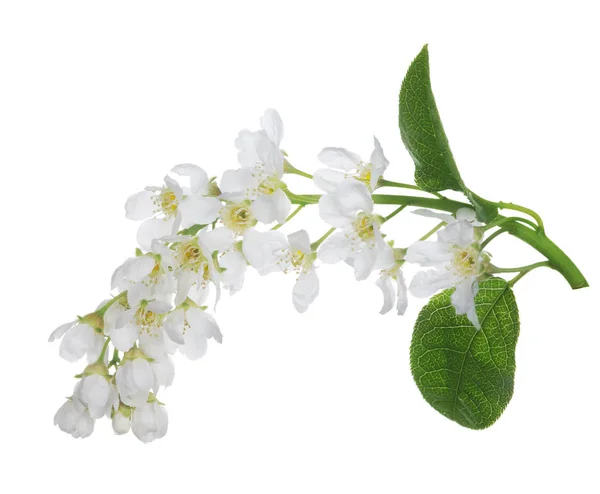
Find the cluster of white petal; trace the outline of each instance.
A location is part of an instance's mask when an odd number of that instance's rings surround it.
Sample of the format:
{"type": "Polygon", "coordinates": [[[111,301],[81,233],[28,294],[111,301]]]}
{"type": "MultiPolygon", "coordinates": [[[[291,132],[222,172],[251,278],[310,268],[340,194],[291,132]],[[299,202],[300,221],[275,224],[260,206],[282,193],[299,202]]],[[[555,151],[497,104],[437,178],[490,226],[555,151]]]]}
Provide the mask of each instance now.
{"type": "Polygon", "coordinates": [[[74,437],[87,437],[93,432],[95,420],[105,416],[111,419],[116,435],[131,432],[144,443],[165,435],[168,424],[166,408],[157,396],[160,390],[172,384],[174,377],[173,355],[178,352],[193,360],[206,355],[209,339],[222,343],[222,333],[208,306],[216,307],[223,290],[235,293],[242,289],[248,266],[263,276],[273,272],[293,273],[296,278],[291,301],[298,312],[305,312],[319,294],[318,262],[329,264],[343,261],[353,268],[356,280],[365,280],[378,271],[377,286],[383,291],[382,315],[395,307],[398,314],[406,312],[408,292],[401,266],[408,260],[435,269],[417,274],[409,288],[415,296],[428,296],[443,288],[457,287],[452,299],[457,309],[478,326],[474,305],[481,260],[475,235],[473,217],[442,215],[447,226],[438,233],[438,243],[418,242],[408,249],[395,249],[381,230],[386,220],[374,211],[373,195],[389,163],[377,138],[368,163],[344,148],[326,148],[317,156],[326,167],[315,172],[314,184],[325,192],[319,200],[319,217],[333,229],[312,245],[306,230],[285,234],[271,227],[286,223],[292,204],[283,173],[292,168],[281,148],[284,127],[276,110],[266,110],[258,131],[242,130],[235,142],[240,167],[224,171],[220,180],[210,178],[204,169],[192,164],[175,165],[161,186],[148,187],[130,197],[125,204],[126,218],[141,222],[137,234],[138,248],[135,256],[125,260],[112,274],[113,299],[103,302],[95,312],[55,329],[49,341],[62,338],[59,353],[66,361],[75,362],[86,356],[89,365],[82,372],[71,396],[56,413],[55,424],[74,437]]]}

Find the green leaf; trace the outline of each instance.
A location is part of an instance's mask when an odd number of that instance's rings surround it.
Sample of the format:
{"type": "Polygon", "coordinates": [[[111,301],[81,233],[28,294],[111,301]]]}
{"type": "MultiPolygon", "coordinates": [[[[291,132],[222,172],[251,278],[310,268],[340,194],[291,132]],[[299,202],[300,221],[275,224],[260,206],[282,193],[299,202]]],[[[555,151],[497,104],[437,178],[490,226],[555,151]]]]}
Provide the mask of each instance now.
{"type": "Polygon", "coordinates": [[[433,297],[420,313],[415,325],[410,352],[411,371],[418,387],[426,401],[441,414],[465,427],[473,429],[481,429],[491,426],[500,416],[508,404],[513,394],[515,367],[515,350],[520,326],[517,306],[512,290],[506,281],[500,278],[491,278],[479,284],[479,292],[475,299],[477,315],[481,324],[481,330],[477,330],[464,315],[458,316],[450,300],[452,288],[433,297]]]}
{"type": "Polygon", "coordinates": [[[463,191],[463,184],[446,137],[431,88],[428,48],[426,44],[412,63],[406,75],[401,87],[399,99],[399,125],[402,139],[415,164],[415,182],[421,188],[427,191],[434,192],[450,189],[459,191],[463,191]]]}
{"type": "Polygon", "coordinates": [[[494,203],[490,201],[486,200],[482,198],[465,187],[464,192],[468,199],[472,205],[476,213],[478,220],[487,223],[491,222],[498,214],[499,210],[498,206],[494,203]]]}
{"type": "Polygon", "coordinates": [[[415,164],[415,182],[421,189],[431,192],[436,192],[449,189],[464,192],[474,207],[479,221],[490,222],[498,213],[498,208],[494,203],[485,200],[470,191],[464,184],[451,151],[440,117],[431,86],[428,48],[426,44],[410,66],[402,84],[399,97],[399,126],[403,142],[415,164]]]}
{"type": "Polygon", "coordinates": [[[206,224],[196,224],[189,227],[178,232],[178,235],[184,235],[195,236],[199,231],[207,226],[206,224]]]}

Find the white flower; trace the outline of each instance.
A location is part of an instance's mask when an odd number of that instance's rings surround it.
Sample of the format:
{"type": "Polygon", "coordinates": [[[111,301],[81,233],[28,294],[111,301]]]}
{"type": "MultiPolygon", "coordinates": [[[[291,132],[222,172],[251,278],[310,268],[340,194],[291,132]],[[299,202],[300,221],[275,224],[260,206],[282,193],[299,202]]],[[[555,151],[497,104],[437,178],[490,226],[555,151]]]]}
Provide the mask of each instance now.
{"type": "Polygon", "coordinates": [[[239,291],[243,286],[247,266],[247,262],[242,253],[236,250],[229,250],[219,257],[219,265],[222,269],[219,274],[219,278],[223,286],[230,291],[230,295],[239,291]]]}
{"type": "Polygon", "coordinates": [[[130,359],[126,359],[123,364],[118,367],[116,374],[116,385],[122,402],[130,406],[139,406],[146,403],[151,389],[155,386],[155,375],[151,365],[145,357],[137,357],[130,359]]]}
{"type": "MultiPolygon", "coordinates": [[[[233,236],[228,229],[220,227],[210,230],[206,228],[200,231],[196,237],[181,236],[170,239],[175,241],[172,247],[174,254],[174,261],[173,265],[174,275],[177,281],[177,292],[174,304],[179,305],[189,296],[191,288],[196,286],[196,302],[200,304],[206,298],[210,282],[216,287],[216,302],[220,298],[221,270],[217,260],[219,254],[230,250],[233,246],[233,236]]],[[[230,282],[240,286],[243,282],[243,275],[246,267],[238,263],[231,266],[232,272],[227,276],[230,282]]]]}
{"type": "Polygon", "coordinates": [[[472,208],[466,207],[457,209],[455,216],[445,213],[440,213],[432,211],[428,209],[417,209],[412,212],[414,214],[425,217],[435,218],[450,224],[462,220],[469,222],[474,226],[482,226],[482,224],[476,220],[476,213],[472,208]]]}
{"type": "Polygon", "coordinates": [[[342,230],[328,237],[321,246],[318,253],[319,259],[326,263],[334,263],[344,260],[353,265],[356,280],[365,280],[374,269],[386,269],[394,265],[394,257],[392,248],[383,240],[380,229],[380,217],[373,213],[373,202],[370,193],[365,184],[353,179],[349,179],[341,182],[335,191],[326,193],[319,201],[319,212],[322,219],[331,225],[342,230]]]}
{"type": "Polygon", "coordinates": [[[137,406],[133,411],[132,416],[131,427],[133,432],[138,439],[145,443],[161,438],[166,434],[168,426],[168,416],[165,407],[154,401],[137,406]]]}
{"type": "Polygon", "coordinates": [[[251,228],[245,233],[242,245],[243,253],[250,264],[258,270],[259,274],[263,275],[276,271],[288,272],[293,271],[299,275],[292,293],[293,303],[298,312],[305,312],[310,304],[315,300],[319,292],[319,281],[314,266],[315,256],[313,255],[308,234],[304,229],[286,236],[279,231],[259,232],[251,228]]]}
{"type": "Polygon", "coordinates": [[[131,409],[122,406],[112,415],[112,426],[114,433],[120,435],[125,434],[129,432],[131,425],[131,409]]]}
{"type": "Polygon", "coordinates": [[[283,134],[283,125],[279,115],[274,109],[267,109],[261,120],[261,130],[254,132],[247,130],[242,130],[234,143],[239,150],[238,160],[242,168],[238,170],[228,170],[224,172],[220,186],[222,193],[221,197],[231,203],[221,214],[224,224],[233,230],[229,225],[235,217],[234,213],[242,201],[249,201],[249,210],[252,217],[266,224],[276,221],[283,223],[288,215],[291,207],[291,202],[283,189],[284,155],[280,149],[280,145],[283,134]]]}
{"type": "Polygon", "coordinates": [[[192,307],[184,305],[171,312],[165,319],[165,329],[170,339],[177,344],[180,351],[191,360],[195,360],[204,356],[207,350],[208,343],[208,339],[213,338],[220,343],[222,342],[222,335],[218,326],[214,318],[203,310],[197,307],[192,307]]]}
{"type": "Polygon", "coordinates": [[[171,385],[174,379],[174,367],[172,359],[167,354],[160,359],[156,359],[151,362],[151,367],[154,377],[152,389],[156,394],[160,387],[167,387],[171,385]]]}
{"type": "Polygon", "coordinates": [[[168,313],[171,307],[168,303],[155,300],[148,302],[143,301],[137,306],[126,308],[119,303],[115,303],[110,306],[106,312],[105,317],[106,330],[113,344],[117,350],[125,352],[131,349],[142,332],[149,335],[157,335],[162,329],[162,323],[164,318],[164,314],[168,313]]]}
{"type": "Polygon", "coordinates": [[[92,434],[94,427],[94,420],[86,409],[80,404],[68,399],[59,409],[56,413],[54,419],[54,424],[58,426],[62,431],[71,435],[75,438],[86,438],[92,434]]]}
{"type": "Polygon", "coordinates": [[[94,419],[98,419],[105,415],[109,416],[113,408],[118,408],[119,400],[118,393],[114,385],[108,381],[106,376],[97,373],[93,373],[83,377],[76,385],[73,395],[73,400],[79,402],[84,408],[88,409],[90,416],[94,419]]]}
{"type": "Polygon", "coordinates": [[[190,187],[183,190],[184,195],[179,205],[179,210],[182,215],[182,227],[188,227],[197,224],[209,224],[216,220],[222,205],[221,201],[212,195],[211,184],[205,171],[196,165],[190,164],[181,164],[173,167],[172,172],[182,176],[190,177],[190,187]]]}
{"type": "Polygon", "coordinates": [[[481,254],[479,244],[475,237],[475,232],[473,224],[464,218],[453,222],[438,232],[436,242],[420,241],[409,247],[406,257],[407,261],[435,269],[419,272],[413,279],[409,288],[412,294],[418,297],[426,298],[441,290],[455,287],[451,300],[458,314],[465,314],[474,326],[479,329],[480,325],[476,314],[474,299],[478,291],[478,284],[477,279],[482,273],[484,269],[484,259],[481,254]]]}
{"type": "Polygon", "coordinates": [[[49,342],[53,342],[56,339],[62,338],[59,350],[59,355],[64,359],[70,362],[76,362],[87,354],[88,362],[93,362],[97,360],[100,355],[105,341],[105,337],[102,331],[98,331],[89,324],[82,322],[88,320],[92,322],[87,316],[81,320],[71,321],[60,326],[52,332],[49,338],[49,342]]]}
{"type": "Polygon", "coordinates": [[[138,229],[137,238],[139,244],[145,250],[151,250],[152,240],[176,233],[181,223],[181,213],[179,207],[184,192],[177,182],[165,175],[165,187],[150,187],[129,197],[125,206],[127,219],[139,221],[144,220],[138,229]]]}
{"type": "Polygon", "coordinates": [[[127,218],[139,221],[144,220],[138,229],[137,240],[144,250],[151,250],[153,240],[175,234],[181,225],[186,227],[198,224],[209,224],[216,220],[222,207],[221,201],[215,197],[211,196],[211,184],[205,171],[195,165],[189,164],[183,164],[173,167],[172,172],[189,178],[190,186],[184,190],[177,182],[168,176],[164,178],[165,185],[161,187],[150,187],[129,197],[125,206],[127,218]]]}
{"type": "Polygon", "coordinates": [[[325,148],[319,153],[318,157],[321,162],[329,167],[324,169],[317,170],[314,175],[314,181],[317,186],[326,192],[334,192],[341,182],[349,178],[353,178],[365,183],[371,192],[376,188],[379,180],[382,176],[389,163],[385,157],[381,146],[378,140],[374,136],[374,149],[371,155],[369,162],[366,163],[356,154],[343,148],[329,147],[325,148]]]}
{"type": "Polygon", "coordinates": [[[382,270],[380,276],[375,284],[382,290],[384,301],[380,314],[384,314],[390,311],[394,305],[394,299],[396,302],[396,308],[398,315],[404,315],[408,304],[407,289],[402,271],[399,264],[395,264],[392,268],[386,270],[382,270]],[[395,290],[392,281],[393,279],[396,283],[396,288],[395,290]]]}
{"type": "Polygon", "coordinates": [[[149,300],[156,299],[165,301],[169,300],[175,290],[175,281],[170,270],[173,264],[172,250],[162,243],[155,240],[152,244],[152,252],[147,254],[128,259],[114,271],[111,280],[111,289],[116,289],[120,292],[127,290],[127,301],[132,306],[136,306],[143,300],[149,300]]]}

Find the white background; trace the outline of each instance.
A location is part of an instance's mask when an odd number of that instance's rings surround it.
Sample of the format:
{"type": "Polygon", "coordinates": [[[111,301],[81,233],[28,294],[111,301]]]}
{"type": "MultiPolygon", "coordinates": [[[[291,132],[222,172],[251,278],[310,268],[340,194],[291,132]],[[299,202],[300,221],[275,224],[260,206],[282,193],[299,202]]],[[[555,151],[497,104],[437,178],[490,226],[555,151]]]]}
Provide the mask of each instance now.
{"type": "MultiPolygon", "coordinates": [[[[0,161],[2,168],[2,383],[2,490],[6,492],[52,491],[97,493],[111,491],[240,493],[597,492],[599,425],[597,244],[598,116],[600,111],[598,61],[599,37],[594,2],[329,2],[2,2],[0,12],[0,161]],[[52,426],[53,414],[70,392],[81,365],[64,363],[46,337],[57,325],[89,311],[108,294],[111,271],[135,250],[135,225],[123,217],[126,196],[160,180],[173,164],[192,161],[215,175],[237,165],[233,140],[242,127],[256,128],[264,108],[277,107],[287,125],[284,146],[296,166],[311,171],[317,168],[316,153],[324,146],[345,146],[368,158],[376,133],[391,162],[388,179],[411,181],[412,164],[397,131],[397,93],[405,71],[424,43],[430,43],[433,86],[445,127],[465,181],[483,197],[529,205],[543,214],[549,235],[579,264],[593,288],[573,292],[556,272],[537,270],[515,285],[522,323],[514,398],[502,418],[491,429],[471,432],[441,417],[421,398],[409,372],[408,353],[412,324],[423,302],[413,299],[405,317],[379,316],[380,295],[372,280],[358,284],[345,265],[321,268],[322,294],[306,315],[297,315],[290,304],[293,276],[249,277],[244,291],[221,302],[216,314],[226,338],[222,346],[211,344],[207,357],[194,363],[177,356],[175,384],[160,395],[168,406],[170,425],[166,438],[146,446],[132,436],[114,437],[108,420],[98,421],[93,437],[76,441],[52,426]]],[[[491,244],[496,264],[507,266],[537,261],[535,252],[504,238],[491,244]]],[[[390,235],[406,246],[434,224],[404,213],[394,219],[390,235]]],[[[307,226],[315,238],[327,229],[311,210],[290,227],[307,226]]],[[[312,192],[311,183],[293,182],[294,191],[312,192]]]]}

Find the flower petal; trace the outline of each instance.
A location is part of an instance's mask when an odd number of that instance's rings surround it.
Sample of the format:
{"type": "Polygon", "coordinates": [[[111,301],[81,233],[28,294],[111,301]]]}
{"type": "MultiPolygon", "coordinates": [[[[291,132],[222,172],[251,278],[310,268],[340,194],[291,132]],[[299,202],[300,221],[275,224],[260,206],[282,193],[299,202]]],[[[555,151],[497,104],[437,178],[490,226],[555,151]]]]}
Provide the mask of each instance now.
{"type": "Polygon", "coordinates": [[[453,223],[438,231],[437,236],[438,236],[438,240],[450,245],[455,245],[461,247],[466,247],[474,242],[474,228],[472,224],[465,220],[458,220],[453,223]]]}
{"type": "Polygon", "coordinates": [[[335,170],[328,168],[322,168],[317,170],[313,175],[313,180],[316,186],[322,190],[326,192],[336,192],[338,189],[340,183],[346,179],[345,173],[335,170]]]}
{"type": "Polygon", "coordinates": [[[222,336],[218,325],[215,319],[210,314],[203,310],[198,308],[189,308],[186,316],[190,326],[194,328],[200,334],[206,338],[214,338],[221,343],[222,336]]]}
{"type": "Polygon", "coordinates": [[[249,168],[254,168],[260,161],[256,151],[256,140],[260,138],[260,134],[264,134],[261,131],[255,132],[245,129],[240,131],[235,141],[235,147],[239,150],[238,155],[238,161],[242,167],[249,168]]]}
{"type": "Polygon", "coordinates": [[[94,340],[95,330],[87,324],[82,324],[80,323],[71,328],[64,336],[59,347],[59,355],[64,359],[70,362],[74,362],[82,358],[94,345],[94,340]]]}
{"type": "Polygon", "coordinates": [[[172,359],[168,356],[166,356],[159,360],[154,360],[151,364],[154,377],[153,389],[154,393],[158,392],[160,387],[167,387],[171,385],[174,379],[174,375],[175,371],[172,359]]]}
{"type": "Polygon", "coordinates": [[[383,295],[384,301],[381,309],[379,314],[385,314],[391,310],[393,306],[393,302],[395,297],[395,292],[392,283],[388,275],[382,275],[377,279],[376,284],[381,290],[383,295]]]}
{"type": "Polygon", "coordinates": [[[209,181],[207,173],[201,168],[193,164],[187,163],[185,164],[180,164],[173,167],[171,171],[181,176],[186,176],[190,178],[190,190],[193,195],[205,195],[208,191],[208,183],[209,181]]]}
{"type": "Polygon", "coordinates": [[[137,240],[142,249],[149,251],[151,250],[153,240],[166,236],[174,234],[176,220],[172,216],[171,218],[159,219],[149,219],[143,222],[140,226],[137,233],[137,240]]]}
{"type": "Polygon", "coordinates": [[[439,242],[417,241],[408,248],[406,256],[406,260],[411,263],[416,263],[426,267],[429,266],[437,266],[444,265],[451,262],[453,255],[447,245],[439,242]]]}
{"type": "Polygon", "coordinates": [[[118,328],[114,328],[108,331],[109,336],[111,337],[111,341],[117,350],[125,352],[132,348],[139,335],[139,331],[135,325],[131,324],[127,324],[123,326],[118,328]]]}
{"type": "Polygon", "coordinates": [[[282,189],[277,189],[271,196],[273,200],[274,213],[275,219],[278,223],[283,224],[288,216],[290,212],[291,208],[291,202],[289,198],[282,189]]]}
{"type": "Polygon", "coordinates": [[[417,273],[410,283],[409,290],[415,296],[421,298],[427,298],[441,290],[451,288],[458,280],[451,272],[447,271],[428,270],[417,273]]]}
{"type": "Polygon", "coordinates": [[[264,166],[265,172],[270,175],[274,175],[280,178],[283,176],[283,172],[284,156],[280,149],[268,138],[266,134],[262,133],[262,135],[255,140],[256,152],[260,161],[264,166]]]}
{"type": "Polygon", "coordinates": [[[448,224],[454,223],[456,220],[452,215],[444,213],[440,213],[436,212],[426,209],[415,209],[412,213],[420,216],[434,218],[438,219],[447,223],[448,224]]]}
{"type": "Polygon", "coordinates": [[[260,123],[262,128],[271,141],[279,148],[283,137],[283,123],[281,117],[275,109],[267,109],[262,118],[261,116],[260,123]]]}
{"type": "Polygon", "coordinates": [[[257,188],[259,184],[256,178],[254,177],[251,169],[239,169],[235,170],[226,170],[222,175],[219,187],[223,194],[221,195],[228,200],[240,200],[245,198],[247,190],[251,190],[257,188]]]}
{"type": "Polygon", "coordinates": [[[455,290],[451,296],[451,301],[456,310],[457,315],[466,314],[468,318],[477,329],[481,329],[475,310],[475,297],[478,291],[478,284],[475,278],[470,277],[457,284],[455,290]]]}
{"type": "Polygon", "coordinates": [[[78,321],[72,321],[67,323],[66,323],[56,328],[50,335],[48,340],[49,342],[53,342],[54,340],[62,338],[66,332],[74,326],[77,322],[78,321]]]}
{"type": "Polygon", "coordinates": [[[151,217],[155,214],[156,207],[153,200],[154,196],[154,193],[150,191],[145,190],[132,195],[128,198],[125,205],[126,214],[126,218],[137,221],[146,219],[151,217]]]}
{"type": "Polygon", "coordinates": [[[307,231],[303,229],[288,235],[288,240],[290,248],[294,251],[299,251],[308,254],[311,252],[310,241],[307,231]]]}
{"type": "Polygon", "coordinates": [[[209,255],[216,251],[221,252],[226,251],[232,247],[234,240],[234,235],[228,228],[222,227],[218,227],[211,230],[204,229],[199,233],[198,237],[202,247],[209,255]]]}
{"type": "Polygon", "coordinates": [[[342,208],[349,212],[364,211],[370,213],[373,211],[373,202],[370,191],[364,183],[354,179],[349,179],[342,182],[340,185],[337,193],[339,202],[342,208]]]}
{"type": "Polygon", "coordinates": [[[260,232],[253,229],[248,229],[244,235],[242,245],[242,250],[246,258],[251,265],[256,268],[261,275],[280,270],[285,267],[277,264],[282,255],[288,248],[287,240],[284,234],[278,231],[260,232]]]}
{"type": "Polygon", "coordinates": [[[375,266],[375,262],[377,261],[377,248],[370,248],[366,247],[361,250],[356,256],[353,256],[353,264],[355,272],[355,280],[360,281],[365,280],[370,274],[375,266]]]}
{"type": "Polygon", "coordinates": [[[408,293],[403,273],[399,268],[396,276],[397,286],[397,298],[396,307],[398,315],[404,315],[408,305],[408,293]]]}
{"type": "Polygon", "coordinates": [[[323,262],[329,264],[333,264],[347,259],[351,251],[351,246],[350,242],[344,233],[340,232],[337,232],[328,237],[321,245],[318,250],[318,258],[323,262]]]}
{"type": "Polygon", "coordinates": [[[185,312],[183,308],[178,308],[166,316],[163,324],[168,337],[174,342],[181,345],[185,343],[183,338],[185,319],[185,312]]]}
{"type": "Polygon", "coordinates": [[[307,310],[309,306],[317,297],[319,292],[319,280],[315,270],[313,269],[305,273],[301,273],[296,282],[292,291],[292,299],[294,306],[299,313],[303,313],[307,310]]]}
{"type": "Polygon", "coordinates": [[[325,147],[318,155],[318,159],[327,166],[338,169],[349,171],[357,168],[361,161],[361,157],[356,154],[343,148],[335,147],[325,147]]]}
{"type": "Polygon", "coordinates": [[[331,194],[327,193],[321,197],[318,204],[320,217],[327,223],[337,228],[341,228],[351,224],[355,215],[342,208],[338,200],[337,194],[331,194]]]}
{"type": "Polygon", "coordinates": [[[219,274],[224,287],[230,290],[231,294],[235,293],[241,289],[243,285],[247,264],[246,260],[240,252],[234,251],[227,251],[219,260],[220,266],[226,270],[219,274]]]}
{"type": "Polygon", "coordinates": [[[385,156],[379,140],[374,136],[374,149],[370,157],[370,161],[372,168],[370,183],[372,190],[376,187],[380,177],[381,177],[388,166],[389,162],[385,156]]]}
{"type": "Polygon", "coordinates": [[[207,224],[211,223],[217,219],[220,211],[223,206],[220,200],[214,197],[206,197],[198,195],[191,195],[184,198],[179,205],[179,209],[182,215],[182,224],[184,228],[197,224],[207,224]]]}

